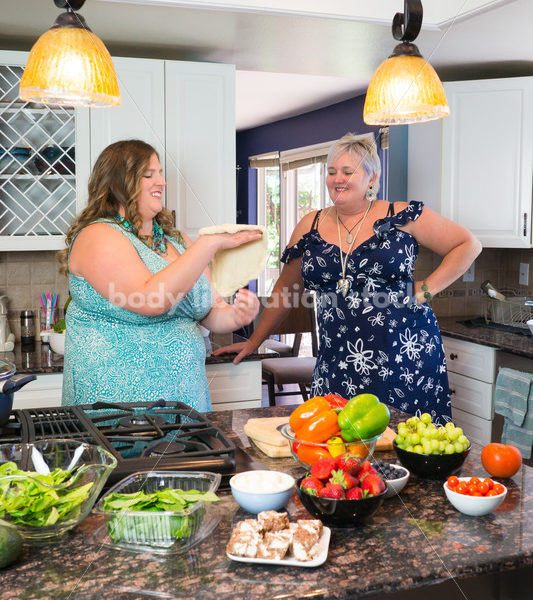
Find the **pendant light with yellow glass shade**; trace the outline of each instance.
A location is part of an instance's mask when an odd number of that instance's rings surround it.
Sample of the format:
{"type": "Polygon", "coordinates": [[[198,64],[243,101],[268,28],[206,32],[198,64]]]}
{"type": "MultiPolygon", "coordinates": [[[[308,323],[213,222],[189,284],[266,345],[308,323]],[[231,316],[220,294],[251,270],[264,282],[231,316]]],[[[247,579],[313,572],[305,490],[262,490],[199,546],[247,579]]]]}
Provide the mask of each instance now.
{"type": "Polygon", "coordinates": [[[367,125],[396,125],[428,121],[442,118],[449,115],[450,111],[443,86],[435,70],[421,55],[416,45],[412,43],[416,38],[421,28],[423,16],[422,0],[404,0],[404,13],[396,13],[392,25],[393,38],[402,41],[394,49],[392,54],[376,70],[369,84],[364,105],[363,118],[367,125]]]}
{"type": "Polygon", "coordinates": [[[75,12],[81,8],[86,0],[54,0],[56,7],[68,9],[59,15],[51,29],[41,35],[31,50],[20,84],[20,100],[50,105],[90,107],[108,107],[120,105],[121,99],[116,74],[110,54],[103,43],[88,27],[83,16],[75,12]]]}

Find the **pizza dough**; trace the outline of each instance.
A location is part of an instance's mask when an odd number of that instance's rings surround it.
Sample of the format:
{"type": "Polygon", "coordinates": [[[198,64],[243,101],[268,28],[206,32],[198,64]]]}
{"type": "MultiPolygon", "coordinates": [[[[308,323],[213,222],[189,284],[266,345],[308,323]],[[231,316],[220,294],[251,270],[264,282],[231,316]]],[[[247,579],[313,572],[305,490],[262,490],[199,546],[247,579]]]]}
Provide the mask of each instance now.
{"type": "Polygon", "coordinates": [[[245,230],[259,230],[263,232],[262,238],[242,245],[235,248],[219,250],[211,261],[210,267],[213,283],[219,294],[224,297],[232,296],[237,290],[245,286],[261,272],[265,267],[268,249],[268,239],[265,227],[256,225],[236,224],[224,224],[215,226],[206,227],[199,230],[199,235],[210,235],[224,233],[235,233],[245,230]]]}

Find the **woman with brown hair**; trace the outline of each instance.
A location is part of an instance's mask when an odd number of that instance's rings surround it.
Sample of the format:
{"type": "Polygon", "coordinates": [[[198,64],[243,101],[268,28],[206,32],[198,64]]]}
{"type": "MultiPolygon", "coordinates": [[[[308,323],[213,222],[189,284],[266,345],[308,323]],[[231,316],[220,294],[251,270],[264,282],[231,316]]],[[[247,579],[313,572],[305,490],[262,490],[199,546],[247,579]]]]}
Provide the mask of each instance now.
{"type": "Polygon", "coordinates": [[[237,292],[233,306],[225,303],[211,286],[208,265],[218,249],[232,248],[260,238],[261,232],[255,231],[201,236],[194,242],[172,227],[171,214],[162,206],[165,182],[157,153],[150,145],[136,139],[110,144],[98,157],[90,177],[88,205],[72,223],[66,237],[66,249],[60,252],[58,258],[69,279],[72,300],[68,308],[64,365],[63,404],[84,404],[98,401],[117,402],[155,400],[161,398],[186,402],[198,411],[208,411],[211,407],[205,371],[205,346],[198,323],[217,333],[230,332],[250,323],[258,313],[259,303],[254,294],[244,289],[237,292]]]}

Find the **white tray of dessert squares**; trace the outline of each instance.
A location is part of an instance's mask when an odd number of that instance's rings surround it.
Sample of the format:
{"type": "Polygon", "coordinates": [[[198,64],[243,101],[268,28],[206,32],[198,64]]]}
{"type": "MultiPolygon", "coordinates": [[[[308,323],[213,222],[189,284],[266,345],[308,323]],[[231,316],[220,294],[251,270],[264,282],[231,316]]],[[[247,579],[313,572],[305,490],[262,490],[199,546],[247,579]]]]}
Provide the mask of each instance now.
{"type": "Polygon", "coordinates": [[[238,556],[227,553],[227,557],[235,561],[246,563],[251,563],[284,566],[307,567],[316,567],[324,564],[327,558],[331,533],[330,528],[324,526],[318,544],[317,554],[313,559],[306,561],[297,560],[295,557],[286,557],[282,559],[249,558],[242,556],[238,556]]]}
{"type": "Polygon", "coordinates": [[[236,524],[232,531],[231,537],[226,548],[226,552],[229,559],[240,562],[285,566],[312,567],[320,566],[327,560],[331,531],[318,520],[299,520],[295,523],[290,523],[286,512],[279,513],[275,511],[262,511],[257,516],[257,520],[247,519],[236,524]]]}

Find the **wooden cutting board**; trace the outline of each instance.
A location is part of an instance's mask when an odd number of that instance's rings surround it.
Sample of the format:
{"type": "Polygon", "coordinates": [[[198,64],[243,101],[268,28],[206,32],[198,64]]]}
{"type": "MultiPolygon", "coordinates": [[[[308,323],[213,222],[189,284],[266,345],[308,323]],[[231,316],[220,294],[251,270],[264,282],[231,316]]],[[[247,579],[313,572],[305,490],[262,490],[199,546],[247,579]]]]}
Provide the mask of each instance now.
{"type": "Polygon", "coordinates": [[[289,441],[281,435],[277,428],[281,425],[288,423],[290,417],[276,417],[249,419],[244,427],[244,433],[255,443],[258,448],[268,456],[273,457],[287,457],[291,456],[289,441]]]}
{"type": "Polygon", "coordinates": [[[395,432],[388,426],[381,438],[376,442],[376,446],[375,451],[388,451],[393,449],[392,442],[396,436],[396,432],[395,432]]]}

